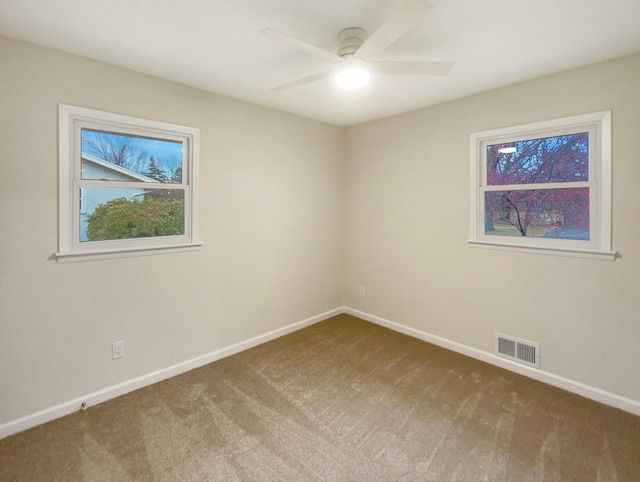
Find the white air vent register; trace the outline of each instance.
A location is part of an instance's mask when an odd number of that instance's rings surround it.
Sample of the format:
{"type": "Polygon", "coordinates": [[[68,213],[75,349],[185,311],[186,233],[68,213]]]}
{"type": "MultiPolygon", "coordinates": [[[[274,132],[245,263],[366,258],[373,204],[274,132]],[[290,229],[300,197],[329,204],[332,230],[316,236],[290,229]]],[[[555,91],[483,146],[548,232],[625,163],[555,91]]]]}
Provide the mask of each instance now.
{"type": "Polygon", "coordinates": [[[497,355],[531,367],[540,368],[540,347],[539,343],[524,340],[502,334],[496,332],[496,345],[495,349],[497,355]]]}

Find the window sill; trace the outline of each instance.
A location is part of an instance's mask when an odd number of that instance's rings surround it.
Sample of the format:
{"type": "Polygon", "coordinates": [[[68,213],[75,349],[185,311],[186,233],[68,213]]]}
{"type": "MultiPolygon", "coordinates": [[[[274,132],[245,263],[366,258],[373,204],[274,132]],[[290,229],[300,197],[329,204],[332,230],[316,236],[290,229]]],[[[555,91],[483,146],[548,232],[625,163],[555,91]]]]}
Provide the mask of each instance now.
{"type": "Polygon", "coordinates": [[[574,257],[603,260],[610,261],[614,261],[617,256],[616,251],[610,251],[590,249],[568,248],[548,246],[517,245],[492,241],[469,240],[468,242],[470,247],[511,251],[557,256],[574,257]]]}
{"type": "Polygon", "coordinates": [[[187,244],[132,248],[113,250],[79,251],[71,252],[59,252],[54,254],[58,263],[64,263],[84,261],[91,261],[109,259],[155,255],[195,251],[200,250],[203,242],[196,242],[187,244]]]}

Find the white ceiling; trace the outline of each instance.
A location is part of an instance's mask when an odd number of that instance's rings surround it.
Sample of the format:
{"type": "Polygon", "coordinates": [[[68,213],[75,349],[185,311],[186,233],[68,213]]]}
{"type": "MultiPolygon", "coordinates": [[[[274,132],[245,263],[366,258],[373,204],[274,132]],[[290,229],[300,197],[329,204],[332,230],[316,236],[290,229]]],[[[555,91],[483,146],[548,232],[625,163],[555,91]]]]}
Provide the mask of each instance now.
{"type": "Polygon", "coordinates": [[[269,88],[331,68],[328,64],[257,33],[268,26],[335,53],[338,33],[346,27],[360,26],[372,34],[403,0],[0,0],[0,34],[92,58],[191,86],[341,126],[345,126],[397,114],[539,76],[640,51],[640,0],[428,0],[434,8],[386,50],[383,60],[456,61],[456,65],[447,77],[378,76],[363,91],[340,91],[330,78],[277,93],[269,88]]]}

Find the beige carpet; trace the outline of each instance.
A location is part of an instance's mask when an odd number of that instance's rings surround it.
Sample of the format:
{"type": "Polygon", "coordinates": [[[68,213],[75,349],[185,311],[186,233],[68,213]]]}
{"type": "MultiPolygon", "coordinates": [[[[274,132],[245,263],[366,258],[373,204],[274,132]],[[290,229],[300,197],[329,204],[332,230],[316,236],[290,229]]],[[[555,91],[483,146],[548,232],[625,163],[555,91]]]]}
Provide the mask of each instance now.
{"type": "Polygon", "coordinates": [[[201,481],[297,481],[314,480],[337,481],[572,481],[640,481],[640,418],[404,336],[344,314],[274,341],[166,381],[0,441],[0,481],[108,480],[201,481]]]}

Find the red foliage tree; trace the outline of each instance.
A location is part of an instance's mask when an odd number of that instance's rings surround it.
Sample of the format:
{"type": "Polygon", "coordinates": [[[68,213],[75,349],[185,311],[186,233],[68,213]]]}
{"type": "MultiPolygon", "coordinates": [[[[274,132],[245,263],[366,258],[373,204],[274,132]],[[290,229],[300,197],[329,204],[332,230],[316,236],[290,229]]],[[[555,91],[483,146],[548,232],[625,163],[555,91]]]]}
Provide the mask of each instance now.
{"type": "Polygon", "coordinates": [[[487,177],[486,182],[488,186],[505,186],[505,190],[485,192],[485,233],[494,230],[494,224],[506,224],[514,226],[522,236],[527,236],[531,226],[548,226],[550,230],[559,225],[580,228],[588,228],[589,212],[589,191],[587,187],[564,187],[564,183],[588,181],[589,175],[588,132],[543,138],[487,146],[487,177]],[[541,185],[539,189],[531,187],[537,184],[541,185]],[[517,189],[522,185],[524,189],[517,189]]]}

